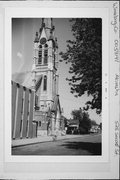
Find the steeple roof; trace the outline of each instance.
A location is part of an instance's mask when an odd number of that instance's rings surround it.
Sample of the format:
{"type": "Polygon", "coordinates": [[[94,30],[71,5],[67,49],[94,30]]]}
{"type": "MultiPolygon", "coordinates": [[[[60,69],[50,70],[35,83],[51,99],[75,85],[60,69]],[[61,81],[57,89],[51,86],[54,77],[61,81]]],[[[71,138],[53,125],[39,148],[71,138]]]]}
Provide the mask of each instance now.
{"type": "Polygon", "coordinates": [[[42,22],[40,30],[40,40],[43,36],[44,37],[48,40],[50,39],[54,39],[53,33],[54,29],[55,29],[53,25],[53,21],[52,18],[42,18],[42,22]]]}
{"type": "Polygon", "coordinates": [[[44,37],[44,38],[48,39],[49,37],[47,35],[46,30],[47,29],[43,28],[40,36],[40,39],[44,37]]]}

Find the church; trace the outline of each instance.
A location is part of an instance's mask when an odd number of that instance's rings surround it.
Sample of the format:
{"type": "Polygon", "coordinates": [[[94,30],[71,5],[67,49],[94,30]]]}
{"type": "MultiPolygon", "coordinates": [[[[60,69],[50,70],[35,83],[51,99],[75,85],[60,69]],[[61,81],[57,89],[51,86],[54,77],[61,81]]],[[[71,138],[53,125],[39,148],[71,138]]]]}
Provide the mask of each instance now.
{"type": "Polygon", "coordinates": [[[51,135],[55,133],[56,131],[60,136],[64,128],[64,121],[61,108],[58,91],[58,82],[59,78],[58,69],[58,46],[57,39],[55,36],[55,27],[53,24],[53,19],[51,18],[42,18],[41,28],[40,26],[39,32],[36,32],[34,43],[34,51],[33,64],[30,76],[26,78],[23,84],[23,85],[28,87],[35,91],[35,95],[34,104],[35,102],[34,110],[33,121],[37,122],[37,136],[42,135],[51,135]]]}

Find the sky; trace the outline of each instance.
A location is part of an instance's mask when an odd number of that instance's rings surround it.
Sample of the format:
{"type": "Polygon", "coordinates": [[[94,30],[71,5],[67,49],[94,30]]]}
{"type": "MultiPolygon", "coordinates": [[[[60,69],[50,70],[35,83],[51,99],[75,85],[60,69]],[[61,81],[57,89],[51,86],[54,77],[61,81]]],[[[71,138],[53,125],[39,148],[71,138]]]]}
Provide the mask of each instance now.
{"type": "MultiPolygon", "coordinates": [[[[25,72],[31,71],[33,62],[33,56],[34,48],[33,50],[34,44],[34,40],[36,31],[39,31],[39,29],[41,25],[41,19],[37,18],[13,18],[12,21],[12,73],[12,77],[16,77],[16,74],[21,73],[21,74],[25,72]]],[[[66,65],[64,62],[60,62],[59,65],[59,94],[61,107],[62,107],[64,112],[63,115],[67,118],[71,118],[71,111],[75,109],[79,109],[80,107],[84,107],[85,103],[88,99],[87,95],[84,95],[78,98],[75,98],[73,94],[70,93],[70,87],[68,83],[68,81],[66,81],[66,77],[69,77],[69,72],[68,74],[69,68],[69,64],[66,65]]],[[[69,40],[73,38],[71,30],[71,24],[67,18],[53,18],[53,23],[55,26],[55,36],[56,36],[58,40],[59,52],[63,51],[64,53],[66,50],[66,40],[69,40]]],[[[96,121],[98,124],[102,121],[100,116],[96,114],[95,110],[90,110],[89,113],[91,119],[96,121]]],[[[60,60],[60,55],[59,58],[60,60]]]]}

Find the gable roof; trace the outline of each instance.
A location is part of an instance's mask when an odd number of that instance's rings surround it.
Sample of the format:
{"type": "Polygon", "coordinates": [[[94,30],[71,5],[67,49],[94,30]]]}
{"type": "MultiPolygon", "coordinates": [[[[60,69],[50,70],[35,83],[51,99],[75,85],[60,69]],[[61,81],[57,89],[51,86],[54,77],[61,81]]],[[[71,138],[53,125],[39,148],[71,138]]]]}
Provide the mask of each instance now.
{"type": "MultiPolygon", "coordinates": [[[[31,88],[33,83],[32,81],[33,81],[32,73],[31,73],[27,74],[27,76],[25,78],[24,82],[21,84],[26,87],[31,88]]],[[[36,92],[37,92],[41,84],[42,80],[42,75],[35,77],[36,83],[35,88],[36,92]]]]}
{"type": "Polygon", "coordinates": [[[46,31],[44,27],[43,26],[42,31],[40,37],[40,39],[44,37],[44,38],[48,39],[46,31]]]}
{"type": "Polygon", "coordinates": [[[61,113],[60,101],[59,100],[59,95],[56,95],[53,101],[54,101],[52,107],[51,108],[51,112],[57,112],[57,107],[59,107],[61,113]]]}
{"type": "Polygon", "coordinates": [[[36,82],[35,88],[36,92],[37,92],[40,86],[42,81],[42,77],[43,77],[41,74],[39,78],[36,82]]]}

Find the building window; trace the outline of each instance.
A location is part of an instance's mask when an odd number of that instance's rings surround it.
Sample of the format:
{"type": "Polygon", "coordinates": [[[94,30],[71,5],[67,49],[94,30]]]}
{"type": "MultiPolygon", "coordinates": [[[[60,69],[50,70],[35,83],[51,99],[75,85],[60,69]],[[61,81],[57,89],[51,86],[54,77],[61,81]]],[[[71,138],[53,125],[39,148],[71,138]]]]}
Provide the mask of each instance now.
{"type": "Polygon", "coordinates": [[[44,49],[44,64],[47,64],[48,62],[48,46],[49,45],[45,44],[44,49]]]}
{"type": "Polygon", "coordinates": [[[38,54],[38,64],[42,64],[42,46],[40,44],[38,54]]]}
{"type": "Polygon", "coordinates": [[[47,76],[44,76],[43,89],[45,92],[47,89],[47,76]]]}
{"type": "Polygon", "coordinates": [[[38,124],[39,127],[41,127],[41,121],[39,121],[38,124]]]}
{"type": "Polygon", "coordinates": [[[39,96],[35,95],[35,106],[38,106],[38,97],[39,96]]]}

